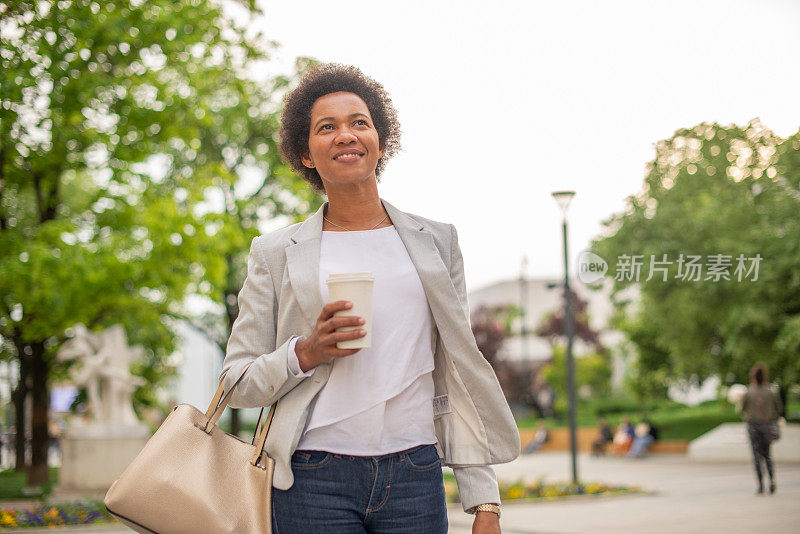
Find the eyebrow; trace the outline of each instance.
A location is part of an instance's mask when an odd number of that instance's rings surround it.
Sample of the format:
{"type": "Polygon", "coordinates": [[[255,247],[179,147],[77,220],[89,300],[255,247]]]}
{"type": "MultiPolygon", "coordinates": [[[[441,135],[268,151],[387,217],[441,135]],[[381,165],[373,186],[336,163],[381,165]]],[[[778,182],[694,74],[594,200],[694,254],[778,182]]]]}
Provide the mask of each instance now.
{"type": "MultiPolygon", "coordinates": [[[[324,121],[329,120],[333,121],[335,119],[332,117],[325,117],[318,119],[314,126],[315,130],[320,123],[324,121]]],[[[352,114],[347,118],[353,118],[359,116],[360,116],[364,117],[368,119],[370,118],[366,115],[360,112],[357,112],[352,114]]]]}

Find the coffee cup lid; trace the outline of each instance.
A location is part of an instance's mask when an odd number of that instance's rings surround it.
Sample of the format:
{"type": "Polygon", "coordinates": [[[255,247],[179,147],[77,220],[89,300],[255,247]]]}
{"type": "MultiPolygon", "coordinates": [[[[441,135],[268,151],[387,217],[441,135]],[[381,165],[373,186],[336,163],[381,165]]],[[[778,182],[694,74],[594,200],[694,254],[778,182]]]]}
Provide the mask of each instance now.
{"type": "Polygon", "coordinates": [[[356,273],[334,273],[330,274],[326,282],[326,283],[348,281],[374,281],[374,275],[370,272],[358,272],[356,273]]]}

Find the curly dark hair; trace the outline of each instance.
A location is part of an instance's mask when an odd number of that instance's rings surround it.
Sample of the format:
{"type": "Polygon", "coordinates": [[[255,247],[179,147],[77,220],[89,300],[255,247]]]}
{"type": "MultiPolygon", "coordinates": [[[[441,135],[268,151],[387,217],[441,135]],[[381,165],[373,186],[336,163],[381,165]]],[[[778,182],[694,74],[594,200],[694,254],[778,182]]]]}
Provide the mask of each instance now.
{"type": "Polygon", "coordinates": [[[284,108],[281,116],[279,150],[283,160],[318,192],[324,193],[324,185],[320,176],[315,168],[309,168],[303,165],[301,156],[308,152],[311,109],[318,98],[331,93],[343,91],[357,94],[366,103],[379,137],[380,144],[384,151],[376,166],[376,177],[379,181],[380,175],[388,160],[401,149],[400,141],[401,131],[396,110],[389,95],[381,84],[364,74],[357,67],[333,63],[321,63],[308,70],[302,77],[297,87],[287,94],[284,100],[284,108]]]}

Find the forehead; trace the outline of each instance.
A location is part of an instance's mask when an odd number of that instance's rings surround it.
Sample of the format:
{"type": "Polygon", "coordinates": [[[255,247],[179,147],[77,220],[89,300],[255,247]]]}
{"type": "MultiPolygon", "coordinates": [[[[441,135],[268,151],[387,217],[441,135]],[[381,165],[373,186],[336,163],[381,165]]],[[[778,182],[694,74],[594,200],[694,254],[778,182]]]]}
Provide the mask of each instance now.
{"type": "Polygon", "coordinates": [[[353,93],[341,91],[327,94],[319,98],[314,102],[311,112],[312,119],[326,115],[347,115],[358,112],[370,116],[369,110],[365,102],[357,95],[353,93]]]}

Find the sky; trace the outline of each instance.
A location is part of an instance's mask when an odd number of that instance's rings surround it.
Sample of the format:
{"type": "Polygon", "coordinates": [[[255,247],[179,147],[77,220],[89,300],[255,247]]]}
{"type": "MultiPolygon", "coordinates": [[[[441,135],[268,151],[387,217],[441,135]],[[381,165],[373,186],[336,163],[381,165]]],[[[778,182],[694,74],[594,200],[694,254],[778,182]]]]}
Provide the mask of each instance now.
{"type": "Polygon", "coordinates": [[[625,198],[639,191],[656,142],[703,121],[743,125],[755,118],[782,137],[798,132],[800,120],[800,0],[540,1],[358,1],[340,2],[260,0],[266,17],[253,23],[280,44],[268,69],[289,73],[297,55],[355,65],[385,86],[397,107],[403,132],[403,150],[388,163],[379,183],[379,194],[399,209],[456,225],[464,259],[467,288],[473,290],[500,280],[519,277],[523,255],[528,257],[528,277],[564,276],[560,211],[549,193],[569,188],[577,193],[568,211],[571,269],[576,258],[602,230],[602,221],[626,208],[625,198]]]}

